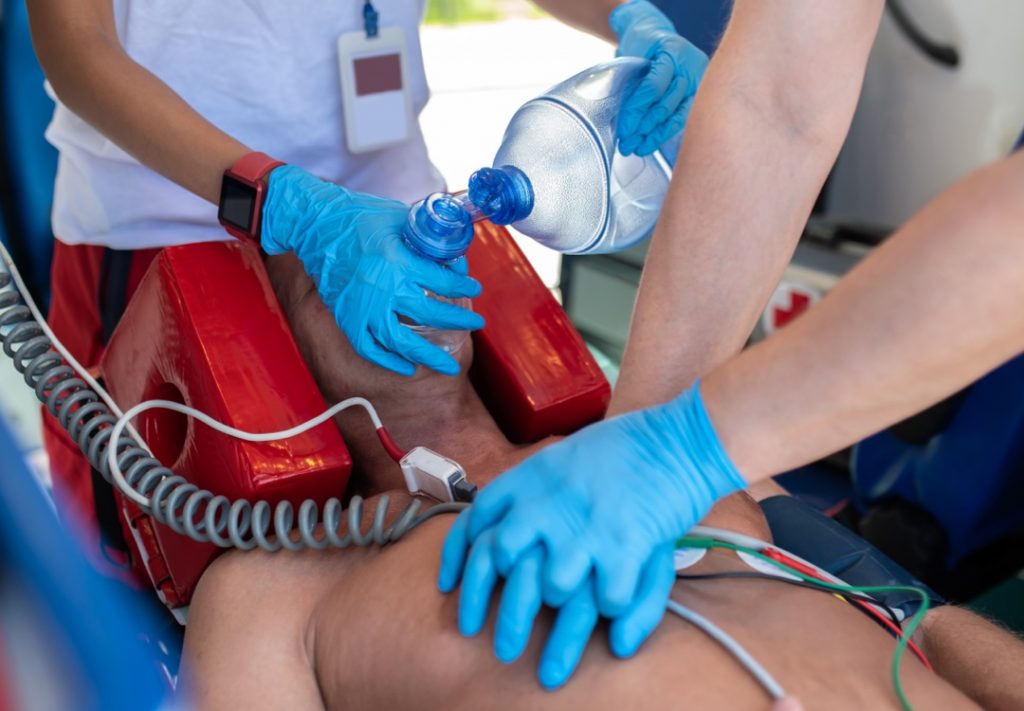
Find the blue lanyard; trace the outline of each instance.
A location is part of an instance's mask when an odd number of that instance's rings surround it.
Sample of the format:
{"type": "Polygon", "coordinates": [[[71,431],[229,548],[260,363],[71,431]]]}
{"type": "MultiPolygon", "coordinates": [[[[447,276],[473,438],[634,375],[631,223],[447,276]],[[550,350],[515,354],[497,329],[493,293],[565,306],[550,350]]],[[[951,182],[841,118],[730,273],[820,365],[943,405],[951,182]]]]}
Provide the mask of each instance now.
{"type": "Polygon", "coordinates": [[[371,0],[365,0],[363,8],[364,26],[367,38],[372,38],[378,36],[379,14],[373,6],[371,0]]]}

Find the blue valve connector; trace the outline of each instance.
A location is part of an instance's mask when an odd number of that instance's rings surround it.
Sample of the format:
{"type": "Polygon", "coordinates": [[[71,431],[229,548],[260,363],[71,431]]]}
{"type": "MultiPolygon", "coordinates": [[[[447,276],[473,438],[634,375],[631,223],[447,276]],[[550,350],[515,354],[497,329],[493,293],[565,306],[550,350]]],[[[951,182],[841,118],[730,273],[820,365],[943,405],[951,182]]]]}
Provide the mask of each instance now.
{"type": "Polygon", "coordinates": [[[439,262],[450,262],[464,255],[473,239],[473,231],[474,213],[479,213],[458,196],[446,193],[434,193],[412,206],[410,210],[404,236],[411,247],[424,256],[439,262]]]}
{"type": "Polygon", "coordinates": [[[507,225],[526,218],[532,212],[534,205],[534,193],[529,179],[524,172],[513,166],[507,165],[499,168],[483,168],[477,171],[470,177],[468,194],[471,201],[495,224],[507,225]]]}
{"type": "Polygon", "coordinates": [[[411,247],[424,256],[439,262],[450,262],[464,255],[473,240],[473,223],[486,218],[499,225],[507,225],[527,217],[533,209],[534,199],[532,187],[526,175],[512,165],[499,168],[484,168],[475,172],[469,180],[469,191],[457,194],[435,193],[415,204],[410,210],[404,237],[411,247]]]}

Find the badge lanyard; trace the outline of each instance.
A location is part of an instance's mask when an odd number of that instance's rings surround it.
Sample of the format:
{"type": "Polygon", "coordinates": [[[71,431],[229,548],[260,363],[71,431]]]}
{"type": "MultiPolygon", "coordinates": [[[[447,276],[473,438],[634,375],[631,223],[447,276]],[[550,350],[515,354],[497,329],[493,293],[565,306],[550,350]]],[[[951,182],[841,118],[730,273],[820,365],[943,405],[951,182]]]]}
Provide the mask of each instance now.
{"type": "Polygon", "coordinates": [[[371,0],[365,0],[363,8],[364,26],[367,38],[373,38],[378,36],[379,20],[379,14],[374,7],[371,0]]]}
{"type": "Polygon", "coordinates": [[[380,27],[380,17],[371,0],[365,0],[362,8],[363,30],[341,34],[338,41],[338,53],[346,145],[350,153],[357,154],[372,152],[405,142],[412,136],[414,125],[405,33],[401,27],[380,27]]]}

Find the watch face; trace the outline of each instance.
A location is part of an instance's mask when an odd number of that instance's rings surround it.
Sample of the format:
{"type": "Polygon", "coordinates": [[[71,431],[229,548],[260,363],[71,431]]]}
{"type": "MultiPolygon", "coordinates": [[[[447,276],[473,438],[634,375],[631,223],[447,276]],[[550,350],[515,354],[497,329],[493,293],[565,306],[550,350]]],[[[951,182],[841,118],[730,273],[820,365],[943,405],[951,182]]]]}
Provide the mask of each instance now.
{"type": "Polygon", "coordinates": [[[225,175],[222,185],[221,199],[219,211],[220,220],[251,234],[257,198],[257,188],[246,184],[232,177],[225,175]]]}

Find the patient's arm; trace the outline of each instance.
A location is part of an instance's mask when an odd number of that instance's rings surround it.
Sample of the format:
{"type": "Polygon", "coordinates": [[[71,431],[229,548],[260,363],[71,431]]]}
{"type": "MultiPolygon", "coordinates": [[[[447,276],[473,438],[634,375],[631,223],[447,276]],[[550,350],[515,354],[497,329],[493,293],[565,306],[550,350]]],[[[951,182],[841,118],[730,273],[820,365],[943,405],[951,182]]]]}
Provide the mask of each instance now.
{"type": "Polygon", "coordinates": [[[322,591],[319,586],[305,584],[309,572],[299,564],[301,558],[257,552],[223,555],[214,562],[201,579],[190,608],[183,662],[182,687],[197,709],[313,709],[322,707],[319,689],[310,671],[309,650],[312,642],[309,632],[309,611],[322,591]],[[268,563],[262,566],[250,565],[257,555],[268,563]]]}
{"type": "Polygon", "coordinates": [[[944,606],[930,612],[925,618],[922,627],[923,650],[932,663],[936,672],[986,709],[1024,709],[1024,642],[1012,634],[974,613],[952,606],[944,606]]]}
{"type": "MultiPolygon", "coordinates": [[[[329,586],[340,586],[348,571],[377,550],[351,549],[326,553],[310,550],[294,553],[256,551],[231,551],[217,558],[204,573],[191,602],[182,664],[182,688],[197,709],[313,709],[325,706],[314,672],[318,604],[329,586]]],[[[389,503],[385,525],[389,527],[412,500],[408,493],[392,491],[388,493],[389,503]]],[[[371,521],[383,497],[375,496],[365,501],[363,521],[371,521]]],[[[348,531],[345,518],[341,536],[348,531]]]]}

